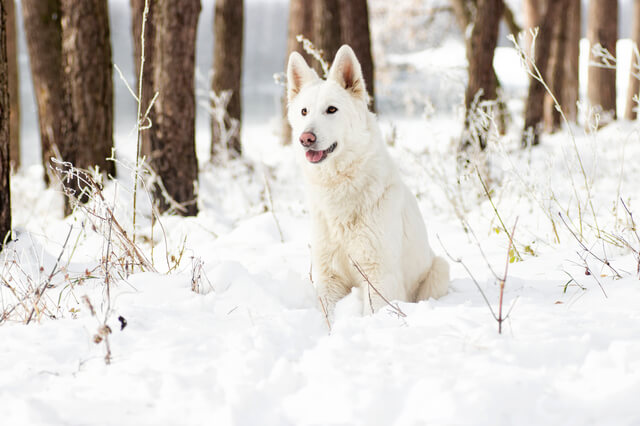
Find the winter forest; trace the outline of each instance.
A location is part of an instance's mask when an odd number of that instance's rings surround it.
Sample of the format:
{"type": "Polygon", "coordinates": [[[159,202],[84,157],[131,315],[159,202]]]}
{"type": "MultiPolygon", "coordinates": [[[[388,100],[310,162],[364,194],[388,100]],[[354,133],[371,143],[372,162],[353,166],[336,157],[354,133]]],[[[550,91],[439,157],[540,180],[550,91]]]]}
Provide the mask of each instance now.
{"type": "MultiPolygon", "coordinates": [[[[640,207],[640,0],[0,0],[0,424],[14,425],[639,425],[640,363],[640,207]],[[433,250],[449,262],[451,276],[447,295],[413,303],[393,299],[373,314],[362,314],[362,289],[356,287],[328,314],[319,300],[311,251],[310,194],[302,179],[299,139],[287,121],[287,60],[296,51],[322,77],[342,44],[350,45],[360,62],[369,99],[389,155],[418,204],[433,250]]],[[[354,261],[354,275],[376,290],[354,261]]]]}

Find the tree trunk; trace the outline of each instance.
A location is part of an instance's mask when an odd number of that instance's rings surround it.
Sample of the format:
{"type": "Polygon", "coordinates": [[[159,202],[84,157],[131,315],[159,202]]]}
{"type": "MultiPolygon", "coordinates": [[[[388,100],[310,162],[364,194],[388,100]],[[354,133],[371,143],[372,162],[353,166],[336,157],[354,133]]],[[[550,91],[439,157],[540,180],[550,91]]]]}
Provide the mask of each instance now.
{"type": "MultiPolygon", "coordinates": [[[[550,71],[548,84],[552,92],[564,112],[566,105],[563,88],[565,83],[565,64],[567,60],[566,52],[568,39],[567,34],[568,26],[566,25],[568,14],[568,7],[563,7],[559,12],[559,17],[554,20],[553,36],[551,43],[551,54],[549,66],[550,71]]],[[[552,97],[548,92],[545,96],[545,104],[544,119],[546,127],[550,132],[555,132],[561,127],[562,119],[560,112],[556,107],[552,97]]]]}
{"type": "Polygon", "coordinates": [[[10,136],[10,110],[8,73],[6,24],[7,14],[6,2],[14,0],[2,0],[0,3],[0,91],[0,250],[2,250],[4,241],[10,237],[11,227],[10,177],[10,160],[9,156],[10,136]]]}
{"type": "Polygon", "coordinates": [[[22,0],[22,10],[35,96],[37,103],[45,183],[50,184],[51,165],[50,158],[59,156],[63,150],[65,127],[69,124],[67,116],[68,111],[64,106],[68,98],[65,87],[62,63],[62,40],[60,0],[22,0]]]}
{"type": "MultiPolygon", "coordinates": [[[[476,7],[476,0],[451,0],[451,4],[459,27],[465,40],[467,53],[472,55],[469,36],[468,29],[472,21],[472,16],[471,9],[476,7]]],[[[499,88],[502,86],[494,69],[493,71],[497,95],[497,115],[496,119],[499,133],[504,135],[506,131],[507,122],[509,119],[509,114],[508,109],[504,101],[499,94],[499,88]]],[[[465,129],[464,131],[466,135],[467,129],[465,129]]]]}
{"type": "Polygon", "coordinates": [[[486,149],[487,136],[485,131],[478,132],[472,131],[477,123],[472,122],[472,111],[474,99],[481,101],[497,99],[496,87],[496,77],[493,68],[493,59],[497,41],[499,25],[503,10],[503,0],[479,0],[471,34],[467,46],[468,74],[469,78],[465,96],[465,105],[466,109],[465,124],[461,144],[462,149],[477,141],[481,149],[486,149]]]}
{"type": "MultiPolygon", "coordinates": [[[[144,45],[144,67],[142,79],[142,97],[141,108],[142,114],[146,113],[155,93],[154,89],[153,74],[153,50],[155,34],[153,17],[156,1],[152,0],[148,0],[148,12],[145,24],[144,45]]],[[[142,52],[141,36],[145,4],[145,0],[131,0],[133,46],[134,48],[134,62],[135,66],[134,73],[138,86],[140,83],[140,72],[142,52]]],[[[141,155],[150,158],[151,153],[150,130],[143,128],[141,132],[141,155]]],[[[152,111],[149,111],[149,122],[144,122],[140,127],[146,127],[150,123],[153,125],[152,111]]]]}
{"type": "MultiPolygon", "coordinates": [[[[330,64],[333,60],[337,51],[341,45],[342,38],[341,33],[340,6],[340,0],[312,0],[313,10],[313,37],[312,41],[315,45],[320,50],[325,61],[330,64]]],[[[324,76],[321,64],[317,61],[313,61],[312,65],[316,70],[320,76],[324,76]]]]}
{"type": "Polygon", "coordinates": [[[581,0],[568,0],[566,26],[566,47],[564,79],[563,95],[565,115],[569,121],[577,122],[577,103],[579,99],[579,47],[581,36],[581,0]]]}
{"type": "Polygon", "coordinates": [[[61,0],[63,41],[62,48],[65,77],[70,93],[75,134],[74,139],[77,144],[75,166],[82,168],[91,168],[97,166],[103,172],[115,177],[115,162],[106,159],[112,156],[113,140],[113,98],[112,59],[107,0],[61,0]]]}
{"type": "Polygon", "coordinates": [[[221,96],[223,92],[229,92],[230,97],[226,106],[226,113],[212,101],[213,113],[211,119],[211,155],[215,156],[219,151],[224,149],[219,146],[226,142],[228,151],[231,157],[237,157],[241,155],[241,120],[242,116],[241,93],[243,43],[243,23],[244,19],[243,0],[216,0],[214,20],[214,51],[212,89],[216,96],[221,96]]]}
{"type": "Polygon", "coordinates": [[[631,64],[625,112],[625,118],[629,120],[633,120],[637,119],[637,103],[633,100],[634,96],[639,96],[640,86],[640,64],[638,56],[640,41],[640,0],[634,0],[633,5],[632,32],[631,36],[634,46],[631,56],[631,64]]]}
{"type": "Polygon", "coordinates": [[[341,35],[343,43],[350,45],[354,51],[361,65],[366,86],[370,99],[370,106],[372,111],[375,111],[374,82],[374,67],[371,49],[371,41],[367,0],[340,0],[341,35]]]}
{"type": "MultiPolygon", "coordinates": [[[[616,57],[616,43],[618,35],[618,0],[590,0],[588,15],[588,35],[591,50],[598,43],[612,55],[616,57]]],[[[589,66],[588,75],[588,95],[589,103],[593,106],[600,106],[603,112],[611,118],[602,115],[600,124],[607,124],[607,120],[616,119],[616,70],[593,66],[589,66]]],[[[601,59],[595,57],[590,51],[590,62],[600,63],[601,59]]]]}
{"type": "MultiPolygon", "coordinates": [[[[309,6],[309,2],[304,0],[290,0],[289,5],[287,48],[286,62],[293,50],[301,54],[308,63],[311,63],[311,58],[304,50],[301,43],[297,41],[297,36],[300,35],[310,40],[312,37],[312,25],[308,24],[313,21],[313,8],[309,6]]],[[[283,144],[287,144],[291,143],[291,129],[287,117],[287,105],[286,86],[282,98],[283,123],[282,128],[282,136],[283,144]]],[[[288,63],[285,62],[285,70],[288,63]]]]}
{"type": "MultiPolygon", "coordinates": [[[[549,75],[548,68],[554,25],[560,14],[560,10],[566,6],[566,0],[553,0],[548,6],[543,18],[535,44],[534,61],[536,66],[545,82],[549,83],[549,75]]],[[[526,146],[529,144],[537,145],[539,142],[539,135],[541,131],[541,125],[543,118],[544,100],[546,91],[543,85],[531,76],[530,78],[529,89],[525,107],[525,117],[524,132],[522,138],[522,145],[526,146]]]]}
{"type": "Polygon", "coordinates": [[[544,14],[549,0],[523,0],[523,9],[525,33],[525,46],[521,46],[525,49],[525,53],[531,53],[532,36],[530,30],[541,25],[544,14]]]}
{"type": "Polygon", "coordinates": [[[163,212],[173,208],[180,214],[187,216],[198,215],[195,187],[198,177],[198,166],[195,149],[195,45],[198,19],[201,8],[200,0],[157,0],[154,12],[155,40],[154,50],[153,81],[160,94],[153,106],[155,122],[151,130],[151,165],[160,181],[156,183],[154,190],[159,209],[163,212]]]}
{"type": "Polygon", "coordinates": [[[17,47],[17,34],[15,5],[14,0],[6,0],[6,46],[8,66],[9,95],[10,107],[10,157],[13,169],[16,170],[20,167],[20,120],[19,77],[17,47]]]}

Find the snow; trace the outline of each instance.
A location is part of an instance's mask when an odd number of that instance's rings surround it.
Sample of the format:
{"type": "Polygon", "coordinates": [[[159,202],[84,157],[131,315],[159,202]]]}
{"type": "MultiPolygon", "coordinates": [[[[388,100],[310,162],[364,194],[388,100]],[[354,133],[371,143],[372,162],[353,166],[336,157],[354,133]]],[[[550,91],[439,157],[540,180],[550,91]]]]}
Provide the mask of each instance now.
{"type": "MultiPolygon", "coordinates": [[[[47,309],[24,326],[33,299],[0,325],[0,410],[3,424],[56,425],[421,425],[493,424],[639,425],[636,397],[640,392],[640,289],[637,253],[640,246],[621,200],[639,218],[640,137],[637,123],[619,121],[593,134],[573,125],[574,141],[567,130],[543,137],[541,147],[519,150],[521,118],[516,115],[507,135],[492,143],[486,168],[492,199],[509,231],[517,220],[514,238],[523,260],[508,264],[503,310],[510,312],[502,333],[464,266],[468,267],[494,309],[498,308],[499,286],[483,255],[500,278],[504,272],[509,241],[474,171],[456,168],[454,139],[460,134],[461,119],[453,105],[419,120],[380,116],[383,132],[404,179],[417,196],[435,251],[447,251],[464,265],[452,262],[451,293],[438,300],[399,304],[403,317],[386,308],[372,316],[361,317],[357,290],[340,302],[330,328],[317,302],[310,277],[309,218],[304,199],[304,189],[291,147],[281,147],[276,136],[277,122],[255,122],[245,126],[243,136],[246,158],[223,166],[207,162],[200,134],[199,216],[192,218],[163,216],[152,232],[144,190],[139,198],[138,241],[149,258],[153,239],[156,272],[123,273],[125,268],[111,264],[110,296],[106,292],[102,258],[108,249],[104,224],[93,229],[85,212],[63,220],[61,194],[42,185],[40,166],[27,166],[12,178],[13,215],[18,238],[1,256],[0,275],[18,289],[44,283],[57,263],[64,269],[54,275],[42,298],[47,309]],[[608,260],[615,272],[585,251],[563,224],[558,212],[578,235],[582,218],[584,244],[595,255],[608,260]],[[105,318],[110,330],[111,365],[105,365],[105,342],[93,343],[105,318]],[[583,178],[575,152],[579,153],[588,181],[583,178]],[[69,242],[58,260],[70,227],[69,242]],[[85,295],[97,313],[92,316],[85,295]]],[[[131,232],[130,136],[123,129],[116,144],[123,160],[118,184],[109,183],[103,191],[121,223],[131,232]]],[[[495,61],[501,77],[514,93],[527,89],[514,50],[500,47],[495,61]]],[[[428,72],[438,61],[437,51],[392,57],[392,62],[414,64],[418,72],[428,72]]],[[[462,46],[451,44],[439,51],[449,70],[464,67],[462,46]]],[[[0,287],[0,312],[17,303],[6,284],[0,287]]],[[[449,105],[461,100],[461,92],[449,91],[449,105]]]]}

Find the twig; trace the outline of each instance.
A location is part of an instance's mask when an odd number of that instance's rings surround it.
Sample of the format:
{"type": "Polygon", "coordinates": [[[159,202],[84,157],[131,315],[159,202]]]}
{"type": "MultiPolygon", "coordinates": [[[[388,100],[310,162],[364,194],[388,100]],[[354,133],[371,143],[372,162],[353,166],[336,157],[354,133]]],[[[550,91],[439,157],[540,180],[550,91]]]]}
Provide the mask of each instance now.
{"type": "Polygon", "coordinates": [[[465,270],[473,282],[480,293],[482,297],[490,311],[493,317],[497,322],[498,317],[495,313],[489,301],[481,287],[469,269],[463,261],[459,258],[454,258],[449,252],[444,245],[438,234],[436,236],[443,250],[447,256],[452,262],[460,264],[465,270]]]}
{"type": "Polygon", "coordinates": [[[508,273],[508,268],[510,261],[511,255],[511,248],[513,245],[513,238],[518,220],[517,217],[510,235],[509,243],[507,251],[507,258],[505,264],[505,269],[503,277],[499,281],[500,288],[499,303],[498,324],[499,334],[503,333],[502,332],[502,323],[506,317],[503,319],[502,315],[503,297],[504,289],[508,273]]]}
{"type": "Polygon", "coordinates": [[[622,277],[615,268],[612,267],[609,261],[605,258],[604,260],[598,256],[584,244],[570,227],[565,220],[562,213],[558,212],[558,216],[559,215],[563,223],[570,233],[583,249],[583,250],[589,254],[604,265],[606,265],[614,274],[616,278],[622,278],[622,277]]]}
{"type": "MultiPolygon", "coordinates": [[[[512,235],[510,234],[501,217],[495,205],[488,189],[481,175],[476,164],[475,169],[476,173],[479,179],[491,205],[502,227],[502,228],[509,238],[511,242],[513,239],[512,235]]],[[[519,252],[518,253],[517,247],[513,244],[513,249],[519,260],[523,259],[519,252]]]]}
{"type": "Polygon", "coordinates": [[[134,177],[133,202],[132,235],[132,241],[135,245],[136,237],[136,224],[137,202],[137,191],[139,175],[139,165],[141,153],[141,127],[142,123],[141,120],[143,92],[143,78],[145,58],[145,29],[149,11],[149,0],[145,0],[142,21],[142,25],[140,38],[141,46],[141,51],[140,66],[138,82],[138,87],[136,125],[136,159],[134,177]]]}
{"type": "Polygon", "coordinates": [[[273,218],[280,236],[281,243],[284,243],[284,237],[277,217],[274,209],[272,197],[269,183],[265,172],[263,172],[263,177],[265,186],[265,190],[267,198],[273,218]]]}
{"type": "Polygon", "coordinates": [[[26,322],[27,326],[31,320],[39,302],[42,296],[50,284],[53,277],[57,271],[57,268],[60,261],[68,243],[73,228],[70,224],[66,238],[61,250],[52,270],[47,279],[43,285],[40,289],[36,290],[36,299],[34,303],[34,307],[32,309],[26,322]]]}
{"type": "Polygon", "coordinates": [[[633,217],[632,213],[622,198],[620,198],[621,201],[623,206],[630,218],[632,226],[632,228],[631,228],[635,235],[638,242],[640,243],[640,237],[637,231],[637,227],[633,217]]]}
{"type": "Polygon", "coordinates": [[[404,318],[406,315],[399,307],[398,305],[394,305],[378,291],[378,290],[371,282],[358,263],[349,255],[349,258],[356,269],[363,278],[367,283],[370,288],[373,289],[376,294],[399,316],[404,318]]]}

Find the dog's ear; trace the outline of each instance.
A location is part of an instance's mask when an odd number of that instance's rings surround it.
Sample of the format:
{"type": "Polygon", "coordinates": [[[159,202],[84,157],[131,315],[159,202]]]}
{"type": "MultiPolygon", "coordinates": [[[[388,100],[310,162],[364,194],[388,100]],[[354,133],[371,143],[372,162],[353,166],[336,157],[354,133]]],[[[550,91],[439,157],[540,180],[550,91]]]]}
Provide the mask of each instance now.
{"type": "Polygon", "coordinates": [[[288,101],[291,102],[300,91],[303,86],[318,79],[318,77],[315,71],[309,67],[304,59],[299,53],[294,51],[291,54],[289,58],[287,70],[287,89],[288,101]]]}
{"type": "Polygon", "coordinates": [[[357,58],[351,47],[347,45],[342,45],[338,51],[329,72],[329,77],[339,83],[345,89],[352,92],[354,96],[367,100],[368,97],[360,63],[357,58]]]}

